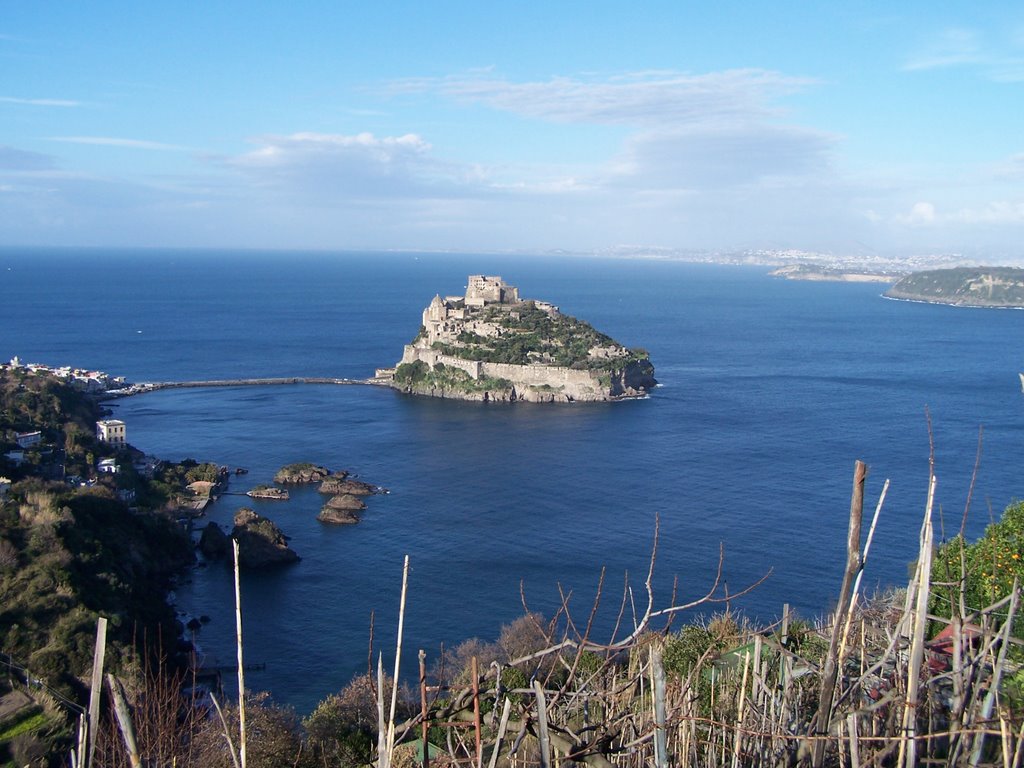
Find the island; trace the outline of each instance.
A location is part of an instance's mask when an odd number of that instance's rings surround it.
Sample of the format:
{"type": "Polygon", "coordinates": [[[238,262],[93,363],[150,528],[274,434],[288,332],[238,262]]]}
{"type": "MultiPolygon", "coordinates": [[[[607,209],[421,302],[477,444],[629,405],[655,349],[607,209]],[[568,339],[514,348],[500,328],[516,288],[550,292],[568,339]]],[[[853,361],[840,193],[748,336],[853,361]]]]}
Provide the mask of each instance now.
{"type": "Polygon", "coordinates": [[[546,301],[520,299],[517,288],[504,282],[500,276],[470,275],[464,296],[436,296],[423,312],[421,328],[395,368],[378,369],[377,378],[406,393],[464,400],[520,402],[558,402],[610,401],[644,396],[657,384],[647,351],[627,348],[585,322],[561,313],[558,307],[546,301]]]}
{"type": "Polygon", "coordinates": [[[916,272],[901,279],[883,294],[888,298],[963,306],[1002,308],[1024,308],[1024,269],[1008,267],[960,267],[916,272]]]}

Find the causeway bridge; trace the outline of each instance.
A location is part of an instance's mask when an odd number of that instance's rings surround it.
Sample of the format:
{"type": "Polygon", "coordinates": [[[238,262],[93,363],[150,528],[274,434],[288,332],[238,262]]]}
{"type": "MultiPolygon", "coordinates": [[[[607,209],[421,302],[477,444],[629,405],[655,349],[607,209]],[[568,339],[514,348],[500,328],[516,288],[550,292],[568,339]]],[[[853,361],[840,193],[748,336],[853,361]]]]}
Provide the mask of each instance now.
{"type": "Polygon", "coordinates": [[[367,385],[388,386],[389,379],[373,378],[361,379],[322,377],[263,377],[261,378],[249,378],[138,383],[124,389],[110,390],[104,393],[106,398],[120,398],[164,389],[255,386],[272,386],[310,384],[331,385],[367,385]]]}

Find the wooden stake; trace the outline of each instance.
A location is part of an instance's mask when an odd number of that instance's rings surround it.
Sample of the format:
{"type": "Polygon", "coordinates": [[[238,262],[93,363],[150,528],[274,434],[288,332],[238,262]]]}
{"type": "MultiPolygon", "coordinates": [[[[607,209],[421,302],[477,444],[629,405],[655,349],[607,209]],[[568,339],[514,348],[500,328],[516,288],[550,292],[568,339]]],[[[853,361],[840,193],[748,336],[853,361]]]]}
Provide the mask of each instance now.
{"type": "Polygon", "coordinates": [[[849,738],[850,756],[851,768],[860,768],[859,745],[859,739],[856,713],[850,713],[847,719],[849,738]]]}
{"type": "Polygon", "coordinates": [[[920,536],[918,566],[916,572],[916,604],[913,619],[912,641],[906,683],[907,687],[902,720],[902,736],[898,764],[903,763],[904,756],[906,768],[914,768],[917,764],[916,723],[921,666],[923,661],[925,631],[927,623],[927,607],[930,590],[930,579],[933,543],[932,523],[931,519],[937,480],[933,474],[930,482],[924,520],[920,536]]]}
{"type": "Polygon", "coordinates": [[[142,764],[139,756],[133,727],[127,703],[125,699],[122,687],[113,674],[108,674],[106,678],[108,687],[111,693],[114,702],[115,714],[129,757],[132,768],[141,768],[142,764]]]}
{"type": "Polygon", "coordinates": [[[479,673],[478,662],[478,658],[474,655],[471,660],[471,667],[473,698],[474,730],[475,734],[476,768],[482,768],[483,751],[482,748],[482,728],[480,708],[479,673]]]}
{"type": "Polygon", "coordinates": [[[507,728],[511,710],[511,700],[506,697],[504,703],[502,714],[495,740],[494,746],[488,768],[496,768],[496,764],[507,728]]]}
{"type": "Polygon", "coordinates": [[[661,643],[656,641],[651,646],[651,660],[653,683],[655,723],[654,745],[655,749],[655,768],[668,768],[667,726],[666,705],[666,677],[663,663],[661,643]]]}
{"type": "Polygon", "coordinates": [[[384,706],[384,693],[385,683],[383,670],[382,653],[379,653],[377,667],[377,701],[378,723],[378,768],[389,768],[387,745],[387,727],[384,706]]]}
{"type": "Polygon", "coordinates": [[[103,668],[105,655],[105,647],[107,627],[107,618],[100,616],[97,620],[97,629],[94,650],[94,659],[90,692],[89,715],[89,722],[87,734],[88,749],[87,754],[86,766],[91,767],[94,758],[96,738],[98,727],[103,668]]]}
{"type": "Polygon", "coordinates": [[[421,710],[421,738],[423,751],[422,764],[423,768],[429,768],[428,730],[429,730],[427,697],[426,684],[426,671],[425,662],[426,654],[424,650],[420,649],[418,654],[420,682],[421,710]]]}
{"type": "Polygon", "coordinates": [[[237,674],[239,694],[239,726],[240,732],[239,755],[241,768],[246,768],[246,740],[245,717],[245,695],[243,649],[242,620],[240,584],[239,548],[237,539],[232,539],[234,563],[234,575],[236,619],[237,667],[237,674]]]}
{"type": "MultiPolygon", "coordinates": [[[[840,639],[844,623],[839,617],[848,603],[854,579],[860,567],[860,540],[866,464],[856,460],[850,509],[847,548],[847,562],[832,631],[830,644],[823,668],[818,710],[812,722],[811,733],[820,737],[827,735],[830,726],[832,706],[839,669],[837,661],[840,639]]],[[[823,768],[827,739],[819,738],[813,742],[812,768],[823,768]]]]}
{"type": "Polygon", "coordinates": [[[409,565],[409,556],[405,555],[404,562],[397,639],[392,692],[387,730],[387,763],[390,765],[394,748],[395,734],[395,717],[397,702],[398,685],[400,670],[400,662],[402,646],[409,565]]]}
{"type": "Polygon", "coordinates": [[[539,680],[533,680],[533,687],[535,693],[537,713],[538,717],[538,732],[540,764],[541,768],[550,768],[550,746],[546,705],[546,701],[542,684],[539,680]]]}

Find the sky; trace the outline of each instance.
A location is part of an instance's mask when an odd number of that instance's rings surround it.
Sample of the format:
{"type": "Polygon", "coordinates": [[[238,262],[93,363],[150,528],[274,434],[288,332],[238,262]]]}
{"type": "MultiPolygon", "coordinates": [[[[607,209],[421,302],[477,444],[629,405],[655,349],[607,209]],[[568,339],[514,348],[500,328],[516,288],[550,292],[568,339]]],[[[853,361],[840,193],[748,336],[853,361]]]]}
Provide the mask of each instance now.
{"type": "Polygon", "coordinates": [[[969,252],[1024,259],[1024,4],[1017,2],[642,2],[301,2],[0,2],[0,246],[26,245],[491,251],[602,251],[626,246],[677,249],[798,249],[846,255],[969,252]]]}

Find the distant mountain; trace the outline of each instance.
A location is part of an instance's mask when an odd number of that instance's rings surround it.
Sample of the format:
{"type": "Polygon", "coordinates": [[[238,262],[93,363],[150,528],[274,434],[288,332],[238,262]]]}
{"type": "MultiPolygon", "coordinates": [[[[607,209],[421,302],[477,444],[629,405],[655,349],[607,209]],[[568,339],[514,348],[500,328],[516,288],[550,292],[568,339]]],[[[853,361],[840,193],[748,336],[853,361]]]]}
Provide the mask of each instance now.
{"type": "Polygon", "coordinates": [[[1024,269],[1008,267],[963,267],[915,272],[901,279],[885,293],[886,297],[963,306],[990,307],[1024,307],[1024,269]]]}

